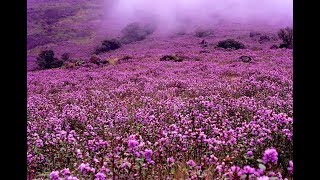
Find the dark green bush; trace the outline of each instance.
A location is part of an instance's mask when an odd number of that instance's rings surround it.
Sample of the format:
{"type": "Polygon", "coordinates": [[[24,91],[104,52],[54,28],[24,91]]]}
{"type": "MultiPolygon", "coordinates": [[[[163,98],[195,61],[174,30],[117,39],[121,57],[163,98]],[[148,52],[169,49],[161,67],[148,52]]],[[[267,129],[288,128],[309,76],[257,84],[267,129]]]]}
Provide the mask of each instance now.
{"type": "Polygon", "coordinates": [[[233,39],[226,39],[228,40],[219,41],[217,47],[223,48],[226,49],[243,49],[245,48],[244,44],[240,42],[233,39]]]}
{"type": "Polygon", "coordinates": [[[70,54],[68,53],[63,53],[61,56],[61,60],[63,61],[67,61],[70,60],[70,54]]]}
{"type": "Polygon", "coordinates": [[[51,50],[45,50],[40,53],[36,59],[37,59],[37,63],[40,69],[48,69],[61,67],[63,65],[63,61],[58,59],[54,57],[54,52],[51,50]]]}
{"type": "Polygon", "coordinates": [[[200,29],[196,29],[195,34],[195,36],[200,38],[209,36],[213,34],[213,33],[211,29],[204,29],[198,28],[200,29]]]}
{"type": "Polygon", "coordinates": [[[165,55],[160,58],[160,61],[168,61],[181,62],[186,59],[185,57],[173,54],[171,55],[165,55]]]}
{"type": "Polygon", "coordinates": [[[279,48],[287,48],[292,49],[293,47],[293,29],[289,27],[282,29],[280,29],[278,33],[278,37],[282,40],[282,44],[280,44],[279,48]]]}
{"type": "Polygon", "coordinates": [[[143,25],[136,22],[128,25],[123,29],[121,31],[122,35],[120,39],[121,43],[127,44],[130,43],[143,40],[149,35],[153,33],[155,30],[155,26],[151,24],[149,24],[143,25]]]}
{"type": "Polygon", "coordinates": [[[260,37],[262,34],[259,32],[250,32],[249,36],[252,38],[260,37]]]}
{"type": "Polygon", "coordinates": [[[119,41],[116,39],[112,39],[108,40],[104,40],[100,46],[96,48],[95,52],[93,53],[95,54],[99,54],[105,52],[106,52],[120,48],[122,46],[120,42],[121,41],[119,41]]]}
{"type": "Polygon", "coordinates": [[[267,35],[264,35],[260,36],[260,37],[258,41],[260,44],[265,43],[270,41],[272,39],[267,35]]]}

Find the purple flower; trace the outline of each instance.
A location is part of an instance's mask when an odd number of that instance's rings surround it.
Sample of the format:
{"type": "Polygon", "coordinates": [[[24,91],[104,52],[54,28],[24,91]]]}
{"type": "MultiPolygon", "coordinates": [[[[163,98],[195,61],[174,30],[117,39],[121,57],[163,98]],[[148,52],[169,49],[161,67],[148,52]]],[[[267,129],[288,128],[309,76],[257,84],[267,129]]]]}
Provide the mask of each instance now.
{"type": "Polygon", "coordinates": [[[79,167],[77,168],[84,174],[86,174],[88,172],[93,172],[94,174],[95,170],[94,168],[90,168],[90,167],[89,163],[83,164],[85,163],[81,163],[79,167]]]}
{"type": "Polygon", "coordinates": [[[82,158],[82,154],[79,148],[78,150],[77,148],[76,153],[77,158],[81,159],[82,158]]]}
{"type": "Polygon", "coordinates": [[[59,180],[59,171],[52,171],[50,174],[50,179],[53,180],[59,180]]]}
{"type": "Polygon", "coordinates": [[[40,148],[41,147],[43,147],[43,142],[40,138],[36,140],[36,146],[40,148]]]}
{"type": "Polygon", "coordinates": [[[249,157],[253,156],[253,152],[252,151],[248,151],[246,155],[249,157]]]}
{"type": "Polygon", "coordinates": [[[267,176],[261,176],[263,177],[258,177],[257,180],[269,180],[269,177],[267,176]]]}
{"type": "Polygon", "coordinates": [[[110,173],[110,169],[106,168],[105,169],[104,171],[107,173],[110,173]]]}
{"type": "Polygon", "coordinates": [[[99,163],[100,161],[96,158],[93,159],[95,163],[99,163]]]}
{"type": "Polygon", "coordinates": [[[69,168],[66,168],[62,170],[61,173],[63,176],[67,177],[71,175],[69,168]]]}
{"type": "Polygon", "coordinates": [[[145,149],[144,153],[144,157],[147,159],[150,159],[153,153],[153,151],[149,149],[145,149]]]}
{"type": "Polygon", "coordinates": [[[255,173],[255,169],[249,166],[244,166],[243,170],[242,171],[243,174],[248,174],[246,175],[253,174],[255,173]]]}
{"type": "Polygon", "coordinates": [[[134,140],[130,140],[128,141],[128,145],[131,149],[132,148],[138,145],[139,144],[138,141],[134,140]]]}
{"type": "Polygon", "coordinates": [[[223,169],[222,165],[218,165],[216,168],[216,169],[220,174],[223,170],[223,169]]]}
{"type": "Polygon", "coordinates": [[[81,172],[82,171],[85,169],[86,165],[83,163],[81,163],[78,168],[81,172]]]}
{"type": "Polygon", "coordinates": [[[266,164],[270,162],[274,163],[275,164],[276,164],[278,159],[278,155],[277,151],[273,148],[272,148],[265,150],[265,151],[263,155],[263,159],[262,157],[264,164],[266,164]]]}
{"type": "Polygon", "coordinates": [[[100,172],[95,175],[96,179],[94,180],[105,180],[106,179],[106,175],[103,173],[100,172]]]}
{"type": "Polygon", "coordinates": [[[168,159],[167,157],[167,163],[170,165],[174,164],[175,161],[173,157],[169,157],[168,159]]]}
{"type": "Polygon", "coordinates": [[[272,171],[268,173],[268,176],[275,176],[276,174],[272,171]]]}
{"type": "Polygon", "coordinates": [[[189,160],[187,163],[187,165],[191,167],[195,167],[196,165],[196,164],[193,160],[189,160]]]}
{"type": "Polygon", "coordinates": [[[140,153],[136,151],[135,153],[134,151],[134,155],[139,158],[140,157],[140,153]]]}
{"type": "Polygon", "coordinates": [[[264,174],[264,170],[262,169],[257,169],[255,173],[256,176],[260,176],[264,174]]]}
{"type": "Polygon", "coordinates": [[[231,169],[231,177],[240,177],[242,175],[241,168],[237,166],[232,166],[231,169]]]}
{"type": "Polygon", "coordinates": [[[29,163],[31,163],[33,159],[33,158],[32,154],[28,154],[27,157],[28,164],[29,163]]]}
{"type": "Polygon", "coordinates": [[[90,171],[93,173],[95,173],[95,168],[91,168],[90,171]]]}
{"type": "Polygon", "coordinates": [[[215,162],[219,161],[217,160],[219,159],[212,154],[211,156],[210,154],[210,160],[215,162]]]}
{"type": "Polygon", "coordinates": [[[231,169],[232,172],[236,172],[240,171],[240,167],[236,166],[232,166],[231,169]]]}
{"type": "Polygon", "coordinates": [[[70,176],[65,179],[66,180],[80,180],[78,178],[73,176],[70,176]]]}
{"type": "Polygon", "coordinates": [[[121,165],[121,168],[126,169],[126,168],[130,168],[131,167],[131,163],[127,162],[123,162],[121,165]]]}
{"type": "Polygon", "coordinates": [[[289,163],[289,167],[287,168],[291,176],[292,174],[293,176],[293,161],[290,160],[289,163]]]}
{"type": "Polygon", "coordinates": [[[150,159],[146,159],[148,163],[154,165],[156,163],[154,161],[150,159]]]}
{"type": "MultiPolygon", "coordinates": [[[[100,173],[101,172],[109,173],[110,171],[110,169],[106,168],[105,168],[104,164],[100,169],[100,173]]],[[[105,162],[104,163],[105,165],[105,162]]]]}

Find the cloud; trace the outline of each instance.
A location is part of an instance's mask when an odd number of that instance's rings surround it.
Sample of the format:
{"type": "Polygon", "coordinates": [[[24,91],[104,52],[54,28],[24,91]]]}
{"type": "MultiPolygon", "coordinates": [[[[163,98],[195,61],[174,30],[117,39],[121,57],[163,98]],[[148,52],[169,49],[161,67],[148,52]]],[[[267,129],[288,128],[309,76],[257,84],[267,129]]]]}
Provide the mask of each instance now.
{"type": "Polygon", "coordinates": [[[178,29],[186,25],[203,25],[213,26],[222,21],[231,21],[243,23],[258,22],[262,24],[292,24],[293,12],[293,4],[292,0],[110,0],[107,11],[108,11],[108,19],[118,23],[119,26],[123,26],[134,21],[147,21],[151,20],[159,25],[163,30],[167,29],[168,30],[178,29]]]}

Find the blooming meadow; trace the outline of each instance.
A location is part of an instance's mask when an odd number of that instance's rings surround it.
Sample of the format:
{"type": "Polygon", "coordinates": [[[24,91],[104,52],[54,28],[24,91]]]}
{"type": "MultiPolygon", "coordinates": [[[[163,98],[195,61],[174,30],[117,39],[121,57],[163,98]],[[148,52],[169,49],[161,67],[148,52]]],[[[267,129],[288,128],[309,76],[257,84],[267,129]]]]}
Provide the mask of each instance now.
{"type": "MultiPolygon", "coordinates": [[[[292,136],[293,130],[292,63],[292,49],[265,49],[257,51],[244,49],[233,51],[212,50],[211,55],[201,54],[197,60],[191,58],[181,62],[159,61],[159,53],[143,57],[136,55],[143,52],[132,53],[134,57],[132,61],[112,65],[108,64],[96,67],[84,66],[73,69],[54,69],[28,72],[27,135],[28,149],[27,153],[28,171],[28,179],[64,179],[68,180],[87,179],[103,180],[108,179],[274,179],[292,179],[293,171],[293,147],[292,136]],[[242,55],[248,55],[254,59],[248,64],[237,59],[242,55]]],[[[185,51],[186,54],[194,52],[185,51]]]]}

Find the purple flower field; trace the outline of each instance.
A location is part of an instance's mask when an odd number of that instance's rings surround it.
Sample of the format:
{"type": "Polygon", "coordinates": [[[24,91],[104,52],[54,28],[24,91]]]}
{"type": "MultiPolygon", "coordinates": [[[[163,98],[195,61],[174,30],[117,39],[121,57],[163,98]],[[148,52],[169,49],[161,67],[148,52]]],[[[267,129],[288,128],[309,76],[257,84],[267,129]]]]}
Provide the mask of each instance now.
{"type": "MultiPolygon", "coordinates": [[[[190,31],[182,35],[174,34],[167,36],[155,33],[140,41],[124,45],[118,49],[97,55],[107,63],[97,64],[90,62],[92,48],[101,42],[91,41],[83,51],[77,50],[72,41],[62,41],[50,46],[58,56],[65,52],[70,52],[73,58],[82,58],[85,63],[69,68],[63,66],[59,68],[27,71],[27,137],[28,149],[27,153],[28,179],[76,180],[89,179],[99,180],[118,179],[256,179],[264,180],[271,179],[293,179],[293,66],[292,49],[281,48],[269,49],[272,45],[281,43],[277,36],[278,27],[270,27],[243,25],[231,25],[225,24],[213,29],[214,34],[204,38],[195,37],[190,31]],[[226,50],[216,47],[217,42],[231,37],[242,42],[246,48],[235,50],[226,50]],[[183,62],[160,61],[162,56],[175,53],[184,57],[183,62]],[[250,36],[251,31],[262,32],[270,37],[266,42],[250,36]],[[241,56],[251,56],[251,62],[240,61],[241,56]],[[208,42],[208,47],[203,47],[199,43],[204,39],[208,42]],[[129,61],[122,58],[130,55],[129,61]]],[[[45,44],[28,51],[29,57],[33,57],[45,44]]]]}

